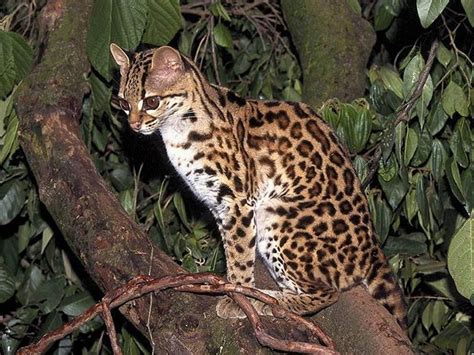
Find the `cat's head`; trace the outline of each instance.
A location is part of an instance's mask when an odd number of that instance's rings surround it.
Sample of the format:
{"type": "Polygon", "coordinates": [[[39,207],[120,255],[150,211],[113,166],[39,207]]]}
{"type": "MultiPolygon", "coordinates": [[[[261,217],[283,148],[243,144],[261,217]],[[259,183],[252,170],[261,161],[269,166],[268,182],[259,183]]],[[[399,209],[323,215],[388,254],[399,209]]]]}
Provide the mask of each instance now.
{"type": "Polygon", "coordinates": [[[167,121],[180,117],[188,111],[188,93],[192,80],[186,68],[186,63],[180,53],[173,48],[165,46],[136,53],[131,59],[118,45],[111,43],[110,50],[115,62],[119,65],[121,77],[119,93],[119,105],[127,114],[130,127],[135,131],[144,134],[152,134],[167,121]]]}

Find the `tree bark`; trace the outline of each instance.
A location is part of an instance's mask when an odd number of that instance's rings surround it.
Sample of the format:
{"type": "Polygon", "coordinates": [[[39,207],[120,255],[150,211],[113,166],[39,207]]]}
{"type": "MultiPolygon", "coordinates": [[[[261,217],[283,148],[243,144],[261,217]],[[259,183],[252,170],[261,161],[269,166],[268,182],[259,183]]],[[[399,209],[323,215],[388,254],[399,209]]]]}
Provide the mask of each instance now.
{"type": "MultiPolygon", "coordinates": [[[[45,49],[35,68],[21,86],[16,102],[16,106],[20,121],[20,142],[37,183],[40,197],[71,248],[91,277],[103,291],[111,290],[139,274],[150,274],[155,277],[178,274],[184,271],[153,244],[123,210],[118,200],[97,172],[80,135],[79,122],[83,97],[88,91],[86,76],[90,69],[85,50],[87,22],[93,0],[50,0],[43,12],[43,28],[45,49]]],[[[139,331],[152,340],[157,353],[236,353],[261,354],[269,351],[259,346],[246,320],[229,321],[218,318],[215,312],[217,298],[174,292],[156,294],[150,306],[150,297],[144,297],[121,307],[121,311],[139,331]]],[[[397,342],[376,327],[353,323],[357,329],[347,328],[346,313],[351,312],[350,306],[340,302],[331,313],[324,313],[317,319],[325,319],[328,314],[335,315],[334,319],[328,320],[333,326],[332,336],[336,341],[349,331],[368,333],[371,337],[382,337],[385,342],[397,346],[402,335],[397,335],[397,342]]],[[[379,353],[380,348],[371,348],[364,341],[356,343],[355,339],[344,340],[342,351],[379,353]]],[[[290,334],[305,337],[296,330],[272,320],[275,335],[284,336],[290,334]]],[[[376,320],[393,334],[397,334],[397,328],[388,315],[386,320],[376,320]]],[[[262,282],[264,286],[272,282],[267,279],[262,282]]],[[[351,297],[352,290],[345,297],[351,297]]]]}
{"type": "Polygon", "coordinates": [[[301,63],[304,81],[302,99],[316,109],[327,99],[336,98],[347,102],[359,97],[363,96],[366,85],[366,77],[365,72],[369,56],[375,41],[375,32],[370,24],[351,10],[346,0],[282,0],[281,3],[283,12],[301,63]]]}

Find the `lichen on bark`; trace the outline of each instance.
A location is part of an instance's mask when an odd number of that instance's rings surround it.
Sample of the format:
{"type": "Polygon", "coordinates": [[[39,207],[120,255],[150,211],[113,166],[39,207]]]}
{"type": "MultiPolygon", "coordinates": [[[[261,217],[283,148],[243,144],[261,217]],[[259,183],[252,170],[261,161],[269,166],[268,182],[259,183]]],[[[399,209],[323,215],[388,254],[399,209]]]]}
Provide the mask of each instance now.
{"type": "Polygon", "coordinates": [[[363,96],[366,85],[365,70],[370,53],[375,41],[375,32],[369,23],[351,10],[346,0],[335,0],[331,1],[323,0],[281,0],[281,6],[293,41],[298,53],[303,72],[303,91],[302,100],[316,109],[326,100],[332,98],[337,98],[343,101],[350,101],[358,97],[363,96]]]}

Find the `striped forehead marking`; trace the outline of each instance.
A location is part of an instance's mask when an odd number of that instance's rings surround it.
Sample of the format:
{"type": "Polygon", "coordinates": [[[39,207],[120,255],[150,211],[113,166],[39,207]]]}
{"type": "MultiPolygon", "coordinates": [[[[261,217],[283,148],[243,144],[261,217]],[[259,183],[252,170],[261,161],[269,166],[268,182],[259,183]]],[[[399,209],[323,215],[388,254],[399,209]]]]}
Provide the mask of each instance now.
{"type": "Polygon", "coordinates": [[[151,65],[153,52],[151,51],[146,51],[136,54],[132,60],[132,63],[128,72],[126,76],[125,86],[125,90],[124,95],[130,99],[130,98],[137,101],[144,98],[145,94],[145,85],[146,79],[148,75],[148,71],[151,65]]]}

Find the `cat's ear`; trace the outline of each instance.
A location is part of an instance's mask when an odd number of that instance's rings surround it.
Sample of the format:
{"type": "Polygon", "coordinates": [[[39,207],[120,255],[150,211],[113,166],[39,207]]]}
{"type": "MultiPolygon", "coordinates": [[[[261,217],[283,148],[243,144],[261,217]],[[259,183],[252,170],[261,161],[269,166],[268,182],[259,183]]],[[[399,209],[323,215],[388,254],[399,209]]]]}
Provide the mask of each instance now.
{"type": "Polygon", "coordinates": [[[166,82],[173,82],[177,80],[180,75],[184,72],[184,65],[183,60],[180,53],[176,50],[168,46],[164,46],[154,50],[152,60],[151,71],[153,75],[158,77],[162,80],[166,82]]]}
{"type": "Polygon", "coordinates": [[[125,75],[128,70],[130,66],[130,62],[129,58],[125,52],[117,45],[111,42],[110,47],[110,51],[115,61],[119,66],[121,75],[125,75]]]}

